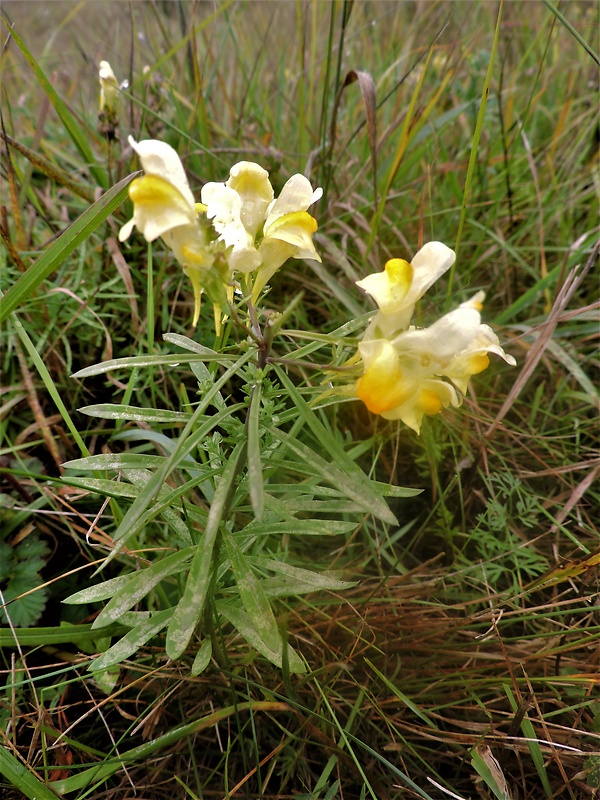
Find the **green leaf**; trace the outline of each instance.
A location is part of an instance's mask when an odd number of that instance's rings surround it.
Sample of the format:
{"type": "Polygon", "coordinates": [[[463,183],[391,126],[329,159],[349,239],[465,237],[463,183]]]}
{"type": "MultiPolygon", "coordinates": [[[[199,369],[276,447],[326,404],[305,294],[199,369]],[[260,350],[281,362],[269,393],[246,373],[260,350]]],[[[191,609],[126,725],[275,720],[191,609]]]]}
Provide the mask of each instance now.
{"type": "Polygon", "coordinates": [[[213,359],[221,355],[214,350],[213,350],[185,336],[174,333],[165,333],[163,336],[163,340],[189,351],[200,355],[204,358],[207,357],[213,359]]]}
{"type": "Polygon", "coordinates": [[[129,582],[131,575],[121,575],[98,584],[86,588],[74,593],[61,601],[66,604],[84,604],[102,601],[110,598],[119,590],[129,582]]]}
{"type": "MultiPolygon", "coordinates": [[[[398,524],[397,520],[379,494],[372,485],[368,477],[353,464],[362,478],[350,474],[339,466],[340,462],[336,457],[336,465],[329,463],[315,453],[312,449],[285,433],[269,426],[267,430],[273,437],[278,439],[298,458],[313,467],[324,480],[355,503],[361,509],[385,522],[392,524],[398,524]]],[[[343,466],[348,467],[344,462],[343,466]]]]}
{"type": "Polygon", "coordinates": [[[143,469],[148,468],[157,468],[164,465],[167,457],[132,453],[117,453],[115,454],[101,454],[73,460],[65,462],[62,466],[66,469],[72,469],[86,471],[115,470],[143,469]]]}
{"type": "Polygon", "coordinates": [[[140,408],[127,405],[111,404],[99,404],[83,407],[78,409],[79,412],[96,418],[135,421],[142,421],[152,423],[170,423],[187,422],[191,416],[191,413],[172,411],[162,409],[140,408]]]}
{"type": "Polygon", "coordinates": [[[135,487],[129,484],[115,480],[73,477],[63,477],[60,482],[73,487],[84,489],[92,493],[94,493],[114,498],[124,498],[133,499],[139,494],[139,490],[135,487]]]}
{"type": "Polygon", "coordinates": [[[406,695],[390,680],[366,657],[365,662],[370,668],[382,681],[387,688],[405,705],[428,726],[434,730],[438,730],[438,726],[433,722],[426,713],[421,710],[419,706],[415,703],[406,695]]]}
{"type": "Polygon", "coordinates": [[[5,606],[0,606],[0,621],[4,623],[10,621],[14,627],[31,627],[36,623],[43,613],[47,600],[47,588],[37,588],[42,581],[38,574],[34,579],[27,580],[15,578],[9,580],[7,585],[3,592],[5,606]]]}
{"type": "Polygon", "coordinates": [[[211,639],[207,638],[203,640],[203,641],[195,657],[191,670],[191,674],[194,676],[201,674],[209,665],[212,654],[212,643],[211,639]]]}
{"type": "MultiPolygon", "coordinates": [[[[75,625],[64,623],[59,627],[40,627],[31,629],[7,628],[0,628],[0,647],[16,647],[17,643],[21,646],[46,646],[66,643],[83,644],[97,641],[99,637],[98,631],[93,631],[90,624],[82,625],[75,625]]],[[[124,628],[118,624],[113,627],[102,631],[103,636],[115,635],[123,632],[124,628]]]]}
{"type": "MultiPolygon", "coordinates": [[[[208,360],[216,360],[224,366],[232,361],[230,356],[218,354],[213,358],[207,355],[196,355],[164,354],[162,355],[144,355],[119,358],[105,361],[98,364],[88,366],[74,373],[71,377],[79,379],[99,375],[114,370],[158,366],[168,366],[174,368],[182,364],[189,364],[201,362],[208,360]]],[[[248,357],[252,354],[249,352],[248,357]]]]}
{"type": "Polygon", "coordinates": [[[262,522],[254,521],[245,526],[240,533],[253,536],[282,535],[296,535],[325,536],[348,534],[356,528],[356,522],[351,521],[347,522],[338,520],[300,520],[292,518],[286,521],[276,522],[262,522]]]}
{"type": "Polygon", "coordinates": [[[243,451],[244,445],[240,442],[231,454],[217,487],[211,505],[204,535],[199,544],[191,565],[184,592],[175,610],[167,632],[166,653],[174,661],[184,652],[204,610],[206,598],[213,573],[213,550],[219,529],[234,483],[243,451]]]}
{"type": "Polygon", "coordinates": [[[369,478],[350,458],[341,445],[320,421],[283,370],[276,365],[275,368],[280,379],[287,390],[299,413],[313,433],[320,445],[334,460],[334,464],[329,464],[304,445],[271,428],[272,434],[286,442],[287,446],[308,463],[316,465],[325,478],[329,472],[328,482],[332,484],[369,513],[387,523],[398,524],[397,520],[369,478]]]}
{"type": "Polygon", "coordinates": [[[224,534],[224,541],[229,559],[235,576],[236,583],[240,598],[247,613],[249,622],[270,651],[276,651],[281,650],[282,643],[276,620],[269,601],[258,580],[232,536],[228,532],[224,534]]]}
{"type": "Polygon", "coordinates": [[[317,573],[313,571],[295,567],[288,564],[270,559],[256,559],[257,563],[265,569],[278,573],[276,577],[264,579],[261,583],[263,591],[269,596],[290,596],[304,594],[317,591],[342,591],[356,585],[358,581],[343,581],[328,573],[317,573]]]}
{"type": "Polygon", "coordinates": [[[224,384],[239,371],[244,364],[253,357],[254,351],[250,349],[217,379],[201,400],[176,442],[174,449],[133,503],[124,517],[114,538],[119,541],[119,545],[113,550],[103,564],[108,564],[117,554],[148,507],[152,502],[173,470],[177,469],[182,461],[189,456],[190,451],[202,441],[210,430],[238,410],[244,404],[237,404],[216,413],[198,428],[196,426],[197,420],[201,418],[224,384]]]}
{"type": "Polygon", "coordinates": [[[195,547],[189,547],[165,557],[161,557],[157,562],[146,568],[129,575],[127,582],[117,587],[108,603],[95,620],[92,627],[97,629],[117,621],[152,590],[159,583],[166,578],[181,572],[192,558],[195,551],[195,547]]]}
{"type": "Polygon", "coordinates": [[[153,614],[147,619],[143,620],[108,650],[91,663],[88,669],[94,672],[106,669],[125,660],[135,653],[154,636],[167,625],[174,609],[170,608],[153,614]]]}
{"type": "MultiPolygon", "coordinates": [[[[546,769],[546,760],[540,746],[533,724],[526,713],[521,722],[521,730],[527,741],[527,746],[544,790],[546,797],[550,798],[554,794],[552,790],[546,769]]],[[[515,714],[518,712],[518,704],[509,686],[505,683],[504,688],[512,709],[515,714]]]]}
{"type": "MultiPolygon", "coordinates": [[[[243,610],[224,603],[217,603],[217,609],[239,632],[248,642],[257,651],[277,667],[281,668],[283,663],[283,642],[280,636],[280,647],[276,650],[269,649],[263,639],[258,634],[247,613],[243,610]]],[[[305,664],[293,648],[287,643],[287,658],[289,671],[298,674],[307,672],[305,664]]]]}
{"type": "Polygon", "coordinates": [[[5,581],[11,573],[14,553],[13,549],[6,541],[0,541],[0,581],[5,581]]]}
{"type": "Polygon", "coordinates": [[[140,173],[134,173],[121,181],[110,189],[63,232],[0,299],[0,324],[26,299],[30,297],[36,288],[56,269],[63,263],[73,250],[93,232],[123,201],[127,194],[128,184],[140,173]]]}
{"type": "Polygon", "coordinates": [[[264,512],[264,495],[263,472],[260,443],[259,421],[262,390],[261,382],[257,382],[253,388],[247,420],[247,451],[248,479],[250,491],[250,497],[254,514],[257,520],[261,520],[264,512]]]}

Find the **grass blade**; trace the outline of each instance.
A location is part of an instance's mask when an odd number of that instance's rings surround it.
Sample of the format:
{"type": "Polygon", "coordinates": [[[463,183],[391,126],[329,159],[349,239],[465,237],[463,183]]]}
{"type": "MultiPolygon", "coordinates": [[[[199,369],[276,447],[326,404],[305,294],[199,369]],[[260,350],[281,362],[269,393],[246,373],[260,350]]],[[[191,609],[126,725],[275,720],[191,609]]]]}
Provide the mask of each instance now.
{"type": "Polygon", "coordinates": [[[91,629],[91,624],[65,624],[55,627],[23,628],[0,628],[0,648],[20,646],[24,647],[49,646],[68,643],[84,645],[97,640],[102,637],[115,635],[124,630],[122,626],[118,625],[100,632],[91,629]]]}
{"type": "MultiPolygon", "coordinates": [[[[51,786],[62,796],[78,789],[82,789],[93,783],[100,785],[113,775],[123,768],[123,764],[128,764],[145,761],[154,754],[163,752],[175,743],[216,725],[232,716],[236,716],[246,711],[259,712],[292,711],[288,703],[273,701],[247,701],[225,707],[184,725],[177,727],[167,733],[152,740],[122,753],[112,761],[108,760],[89,768],[67,779],[52,782],[51,786]]],[[[55,795],[52,795],[52,800],[56,800],[55,795]]]]}
{"type": "Polygon", "coordinates": [[[82,131],[75,119],[35,59],[13,27],[4,19],[5,24],[10,31],[12,37],[32,69],[43,90],[52,104],[67,131],[98,185],[105,189],[108,184],[108,178],[105,171],[95,164],[96,159],[89,143],[89,133],[82,131]]]}
{"type": "Polygon", "coordinates": [[[0,300],[0,324],[18,307],[21,302],[30,297],[32,293],[54,270],[58,268],[80,243],[86,239],[121,204],[127,195],[128,185],[139,173],[129,175],[110,189],[95,203],[91,206],[60,235],[56,240],[25,272],[0,300]]]}
{"type": "MultiPolygon", "coordinates": [[[[501,0],[499,5],[493,43],[483,87],[481,99],[471,146],[460,214],[454,249],[458,257],[463,228],[467,211],[467,204],[470,196],[473,177],[478,156],[478,148],[486,116],[485,115],[493,72],[493,68],[499,40],[503,7],[504,0],[501,0]]],[[[447,298],[451,298],[456,261],[448,272],[448,281],[447,298]]]]}
{"type": "Polygon", "coordinates": [[[33,773],[23,764],[5,747],[0,747],[0,772],[12,786],[17,787],[23,794],[23,795],[31,800],[56,800],[57,795],[50,789],[33,773]]]}
{"type": "Polygon", "coordinates": [[[547,7],[557,18],[583,48],[591,57],[597,65],[600,65],[600,57],[593,49],[583,38],[560,11],[548,0],[542,0],[547,7]]]}

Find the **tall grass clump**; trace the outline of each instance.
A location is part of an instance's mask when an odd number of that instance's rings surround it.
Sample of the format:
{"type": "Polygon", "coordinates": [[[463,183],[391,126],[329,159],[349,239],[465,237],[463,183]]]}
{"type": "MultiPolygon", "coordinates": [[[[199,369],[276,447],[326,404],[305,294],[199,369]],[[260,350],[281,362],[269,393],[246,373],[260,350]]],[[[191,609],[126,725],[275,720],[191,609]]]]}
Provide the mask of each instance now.
{"type": "Polygon", "coordinates": [[[598,452],[598,147],[596,9],[586,2],[481,3],[221,2],[19,4],[3,4],[2,103],[0,506],[0,773],[6,798],[290,798],[306,800],[466,797],[500,798],[593,797],[600,784],[598,452]]]}

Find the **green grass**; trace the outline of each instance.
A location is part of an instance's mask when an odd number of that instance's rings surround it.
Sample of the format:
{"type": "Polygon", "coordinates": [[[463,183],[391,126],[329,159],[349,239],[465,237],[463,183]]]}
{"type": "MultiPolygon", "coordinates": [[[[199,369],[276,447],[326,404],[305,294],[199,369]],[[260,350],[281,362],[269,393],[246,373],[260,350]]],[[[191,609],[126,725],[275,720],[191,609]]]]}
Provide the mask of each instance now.
{"type": "Polygon", "coordinates": [[[598,10],[590,3],[450,3],[42,3],[5,2],[2,8],[19,38],[6,39],[2,57],[2,191],[0,477],[0,588],[7,601],[0,631],[0,786],[6,797],[241,798],[312,800],[463,797],[584,798],[600,786],[598,663],[598,356],[598,121],[594,37],[598,10]],[[181,154],[196,197],[205,181],[225,179],[232,162],[255,159],[269,170],[276,194],[295,171],[325,189],[315,241],[324,263],[289,261],[278,274],[266,303],[288,314],[272,347],[280,362],[266,375],[257,372],[233,322],[216,338],[209,302],[192,330],[192,287],[159,241],[149,250],[138,234],[121,246],[116,233],[132,212],[123,182],[138,166],[125,141],[129,135],[167,140],[181,154]],[[419,304],[417,322],[425,325],[481,288],[487,292],[484,317],[519,363],[512,369],[498,359],[473,380],[463,406],[426,420],[420,438],[405,426],[372,416],[361,404],[322,397],[323,367],[342,364],[350,355],[373,306],[353,284],[394,257],[409,257],[432,238],[458,249],[456,268],[419,304]],[[108,59],[124,89],[115,141],[98,131],[98,61],[108,59]],[[199,637],[177,648],[172,633],[194,624],[194,613],[208,626],[199,637]],[[126,627],[112,621],[112,595],[133,601],[126,627]],[[188,569],[204,588],[202,605],[185,587],[188,569]],[[168,578],[138,597],[141,583],[163,568],[168,578]],[[296,529],[266,523],[290,508],[296,529]],[[159,613],[156,636],[139,614],[159,613]],[[109,461],[130,467],[118,482],[109,461]],[[108,594],[88,588],[111,578],[108,594]],[[93,366],[121,358],[118,370],[93,366]],[[186,596],[172,628],[170,611],[186,596]],[[233,450],[247,430],[247,450],[233,450]],[[235,537],[222,522],[236,519],[235,537]],[[61,602],[80,592],[80,605],[61,602]]]}

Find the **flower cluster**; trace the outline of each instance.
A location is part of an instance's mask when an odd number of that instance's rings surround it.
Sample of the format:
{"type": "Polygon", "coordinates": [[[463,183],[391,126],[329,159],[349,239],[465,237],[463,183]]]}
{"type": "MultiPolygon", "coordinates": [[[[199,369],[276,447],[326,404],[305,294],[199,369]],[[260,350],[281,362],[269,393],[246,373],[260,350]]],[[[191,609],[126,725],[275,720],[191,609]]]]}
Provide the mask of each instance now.
{"type": "MultiPolygon", "coordinates": [[[[195,301],[194,326],[199,318],[201,295],[206,292],[214,306],[218,326],[238,286],[254,304],[269,280],[290,257],[320,260],[311,238],[318,225],[307,209],[322,196],[322,189],[314,190],[306,176],[292,175],[276,199],[267,171],[255,163],[243,161],[232,166],[227,181],[205,183],[200,194],[201,202],[196,202],[179,156],[170,145],[153,139],[136,142],[131,136],[128,140],[140,159],[145,175],[132,181],[128,192],[134,206],[134,215],[120,230],[119,239],[124,242],[136,226],[149,243],[160,237],[172,251],[193,285],[195,301]]],[[[516,361],[504,352],[491,328],[480,321],[484,292],[480,292],[424,329],[410,324],[417,301],[455,262],[455,253],[441,242],[431,242],[422,247],[410,263],[397,257],[388,261],[383,270],[356,283],[376,301],[378,308],[359,343],[357,358],[363,370],[353,386],[343,391],[362,400],[370,411],[391,420],[401,420],[418,433],[425,415],[434,415],[447,406],[459,407],[471,377],[487,368],[491,352],[513,365],[516,361]]],[[[107,72],[103,89],[106,99],[115,86],[107,72]]]]}
{"type": "Polygon", "coordinates": [[[145,175],[131,182],[129,195],[134,205],[134,217],[120,229],[119,240],[125,241],[135,225],[149,242],[161,237],[173,253],[192,282],[195,298],[194,326],[199,318],[201,293],[205,291],[217,308],[226,311],[227,298],[231,299],[236,280],[243,276],[244,285],[254,301],[275,272],[291,257],[321,260],[314,247],[312,235],[317,229],[317,222],[306,210],[323,195],[321,189],[313,190],[307,178],[299,174],[291,176],[276,199],[266,170],[251,161],[233,165],[226,183],[209,182],[201,189],[201,204],[195,201],[179,156],[169,144],[155,140],[136,141],[129,136],[129,142],[139,156],[145,175]]]}
{"type": "Polygon", "coordinates": [[[419,329],[410,324],[416,303],[433,283],[453,265],[455,253],[440,242],[430,242],[419,251],[411,262],[395,258],[388,261],[383,272],[374,274],[356,283],[376,300],[379,310],[371,321],[358,348],[364,372],[353,387],[354,395],[362,400],[370,411],[391,420],[400,420],[419,433],[423,416],[437,414],[444,407],[460,405],[470,377],[486,369],[489,364],[488,353],[496,353],[512,366],[517,362],[504,352],[497,337],[489,326],[481,323],[480,313],[485,293],[480,292],[454,310],[443,316],[428,328],[419,329]]]}

